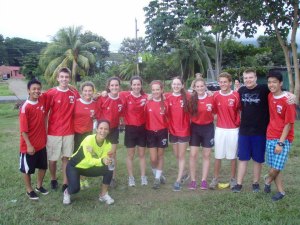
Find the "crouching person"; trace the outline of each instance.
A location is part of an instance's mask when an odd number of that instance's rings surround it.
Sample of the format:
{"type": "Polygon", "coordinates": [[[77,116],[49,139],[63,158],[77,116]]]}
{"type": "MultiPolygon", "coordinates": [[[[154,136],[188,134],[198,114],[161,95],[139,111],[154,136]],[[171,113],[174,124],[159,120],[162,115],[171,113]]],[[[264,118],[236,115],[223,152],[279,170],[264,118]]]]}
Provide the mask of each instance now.
{"type": "Polygon", "coordinates": [[[71,157],[67,165],[66,172],[67,178],[69,183],[68,188],[64,191],[63,198],[63,204],[70,204],[71,200],[70,195],[74,194],[80,191],[80,175],[87,177],[92,177],[103,176],[103,180],[101,189],[99,197],[99,200],[108,204],[113,204],[114,200],[108,195],[108,187],[111,181],[113,173],[113,164],[111,148],[111,144],[106,138],[109,132],[110,126],[109,122],[106,120],[100,120],[97,125],[96,134],[87,136],[82,142],[78,149],[71,157]]]}

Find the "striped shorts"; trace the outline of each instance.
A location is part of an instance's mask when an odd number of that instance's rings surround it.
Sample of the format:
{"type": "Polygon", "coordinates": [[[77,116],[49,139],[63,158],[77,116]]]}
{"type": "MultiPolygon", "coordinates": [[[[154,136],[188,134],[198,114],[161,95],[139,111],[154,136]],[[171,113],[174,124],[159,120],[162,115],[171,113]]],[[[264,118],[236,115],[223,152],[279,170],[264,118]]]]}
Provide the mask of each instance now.
{"type": "Polygon", "coordinates": [[[279,139],[273,139],[271,140],[267,140],[266,143],[266,163],[272,168],[279,170],[283,170],[284,167],[288,159],[289,152],[291,148],[291,143],[287,140],[284,141],[284,147],[282,148],[282,152],[279,154],[275,153],[275,148],[277,144],[279,141],[279,139]]]}

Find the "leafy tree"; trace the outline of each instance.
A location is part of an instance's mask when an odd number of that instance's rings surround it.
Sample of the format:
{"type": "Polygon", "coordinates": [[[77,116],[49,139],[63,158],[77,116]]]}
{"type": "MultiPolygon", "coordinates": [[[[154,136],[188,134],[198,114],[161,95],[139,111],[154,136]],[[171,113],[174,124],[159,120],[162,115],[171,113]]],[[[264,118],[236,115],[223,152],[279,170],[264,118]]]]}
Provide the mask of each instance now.
{"type": "Polygon", "coordinates": [[[6,48],[5,45],[3,36],[0,33],[0,65],[4,65],[8,63],[7,54],[6,48]]]}

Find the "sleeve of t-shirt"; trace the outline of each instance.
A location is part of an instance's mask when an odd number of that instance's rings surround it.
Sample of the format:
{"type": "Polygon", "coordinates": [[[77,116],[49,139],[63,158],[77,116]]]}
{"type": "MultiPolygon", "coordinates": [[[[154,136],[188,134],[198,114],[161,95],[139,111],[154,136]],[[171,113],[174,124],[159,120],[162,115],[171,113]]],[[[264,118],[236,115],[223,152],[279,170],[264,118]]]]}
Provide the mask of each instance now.
{"type": "Polygon", "coordinates": [[[294,124],[296,117],[296,105],[294,104],[291,105],[287,104],[287,107],[285,115],[286,115],[285,118],[285,124],[292,123],[290,124],[294,124]]]}
{"type": "Polygon", "coordinates": [[[21,110],[19,118],[20,116],[20,131],[21,133],[24,132],[28,133],[28,121],[26,111],[24,107],[24,110],[22,106],[21,110]]]}

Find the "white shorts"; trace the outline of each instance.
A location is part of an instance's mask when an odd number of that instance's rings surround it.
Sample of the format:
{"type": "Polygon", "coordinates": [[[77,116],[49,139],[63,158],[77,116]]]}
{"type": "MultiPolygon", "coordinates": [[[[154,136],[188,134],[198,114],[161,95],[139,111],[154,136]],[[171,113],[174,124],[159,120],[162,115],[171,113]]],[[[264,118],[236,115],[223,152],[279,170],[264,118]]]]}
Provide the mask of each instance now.
{"type": "Polygon", "coordinates": [[[46,144],[47,152],[47,156],[48,160],[53,161],[55,161],[59,160],[60,157],[71,157],[72,153],[73,155],[74,147],[74,135],[60,136],[56,136],[48,135],[47,138],[47,146],[46,144]]]}
{"type": "Polygon", "coordinates": [[[216,127],[215,132],[215,139],[214,137],[215,143],[215,158],[218,159],[223,159],[225,158],[231,160],[231,159],[235,159],[237,156],[238,138],[239,128],[228,129],[216,127]]]}

